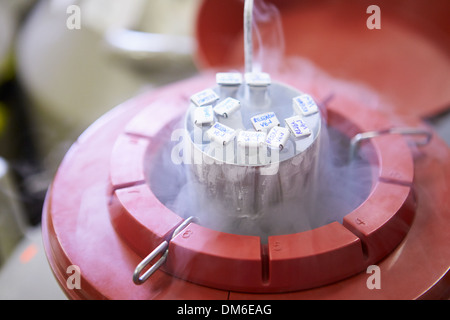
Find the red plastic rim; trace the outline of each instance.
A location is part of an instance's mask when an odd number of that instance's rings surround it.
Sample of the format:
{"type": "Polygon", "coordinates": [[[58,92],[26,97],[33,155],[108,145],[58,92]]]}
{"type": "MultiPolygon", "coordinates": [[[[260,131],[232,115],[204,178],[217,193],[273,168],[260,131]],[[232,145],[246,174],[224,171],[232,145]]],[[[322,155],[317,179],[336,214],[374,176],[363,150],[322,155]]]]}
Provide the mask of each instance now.
{"type": "MultiPolygon", "coordinates": [[[[370,195],[364,203],[345,217],[343,223],[333,223],[311,231],[288,235],[270,237],[267,247],[261,245],[259,239],[216,232],[193,223],[170,242],[170,253],[165,265],[140,287],[132,283],[132,274],[138,263],[163,240],[169,238],[182,219],[159,202],[145,174],[148,164],[144,157],[161,147],[158,134],[183,113],[190,94],[211,85],[214,75],[203,73],[199,77],[159,89],[126,102],[98,120],[78,140],[65,157],[49,190],[43,212],[43,238],[50,265],[64,292],[73,299],[387,299],[448,298],[450,294],[450,250],[448,182],[450,178],[450,150],[437,136],[423,149],[415,150],[414,158],[402,137],[393,135],[371,139],[367,144],[366,157],[378,165],[370,195]],[[367,286],[367,266],[376,263],[382,272],[382,290],[370,290],[367,286]],[[81,289],[69,289],[67,267],[78,265],[81,271],[81,289]],[[150,113],[157,113],[162,122],[153,119],[150,113]]],[[[450,33],[448,15],[449,1],[437,0],[432,2],[405,0],[401,3],[384,0],[377,2],[383,11],[383,26],[381,32],[370,32],[365,26],[365,9],[372,3],[356,0],[342,6],[335,1],[302,1],[294,5],[292,1],[276,0],[282,19],[287,55],[309,57],[335,77],[368,83],[382,96],[390,98],[393,104],[392,114],[417,125],[421,117],[438,113],[448,103],[448,40],[450,33]],[[298,38],[298,29],[308,28],[308,36],[298,38]],[[341,28],[341,32],[329,32],[341,28]]],[[[202,66],[217,68],[242,65],[242,1],[204,0],[197,24],[198,60],[202,66]]],[[[336,93],[328,106],[327,122],[351,137],[358,132],[385,129],[394,120],[336,93]]],[[[328,93],[322,78],[303,89],[323,98],[328,93]]],[[[286,81],[297,87],[303,82],[295,73],[286,81]]]]}
{"type": "MultiPolygon", "coordinates": [[[[168,259],[163,269],[171,275],[199,284],[219,289],[246,292],[278,292],[302,290],[328,284],[361,272],[369,265],[377,262],[392,251],[406,235],[414,215],[410,194],[413,181],[413,162],[411,153],[403,138],[399,136],[376,137],[370,141],[371,160],[379,166],[370,195],[359,207],[344,218],[343,224],[334,223],[309,231],[295,234],[269,237],[268,245],[262,245],[259,237],[230,234],[209,229],[192,223],[179,235],[170,241],[168,259]]],[[[183,219],[162,205],[153,193],[151,183],[146,180],[147,154],[153,152],[160,144],[159,131],[170,125],[174,118],[183,116],[183,109],[176,103],[163,106],[161,101],[148,106],[131,120],[115,142],[111,156],[110,177],[114,195],[110,210],[113,224],[118,234],[143,258],[162,242],[170,240],[171,234],[183,219]],[[165,122],[154,120],[162,117],[165,122]]],[[[389,121],[381,115],[344,99],[335,99],[327,108],[329,126],[335,126],[350,137],[357,133],[385,129],[389,126],[389,121]]]]}
{"type": "MultiPolygon", "coordinates": [[[[445,247],[450,240],[447,230],[450,223],[450,217],[442,209],[450,205],[445,193],[447,182],[450,178],[450,152],[439,138],[434,138],[415,160],[413,185],[412,181],[413,171],[411,153],[400,137],[390,137],[389,142],[382,137],[371,140],[372,152],[381,165],[370,197],[355,211],[347,215],[344,224],[334,223],[310,232],[272,237],[267,248],[261,247],[258,239],[245,238],[244,253],[236,252],[236,245],[242,246],[242,237],[215,233],[196,224],[191,224],[171,242],[169,258],[163,270],[159,270],[142,286],[135,285],[132,280],[134,270],[143,257],[156,247],[162,239],[168,237],[181,220],[177,215],[167,210],[154,197],[142,173],[145,153],[158,146],[157,133],[163,126],[156,127],[147,125],[143,115],[153,106],[162,104],[173,111],[184,107],[190,93],[209,86],[213,80],[212,74],[202,76],[169,86],[134,99],[116,108],[93,124],[75,143],[64,159],[49,191],[43,213],[43,238],[50,265],[67,296],[76,299],[345,299],[395,299],[440,298],[448,296],[448,272],[450,257],[445,247]],[[380,290],[369,290],[366,285],[367,275],[364,271],[365,266],[376,261],[382,272],[384,287],[380,290]],[[69,265],[78,265],[81,271],[81,289],[71,289],[66,286],[69,265]],[[113,159],[112,155],[122,148],[134,156],[126,167],[126,153],[123,159],[113,159]],[[418,201],[413,222],[408,203],[412,189],[418,201]],[[392,139],[398,139],[394,146],[399,153],[384,152],[383,144],[393,144],[392,139]],[[223,268],[227,264],[237,266],[242,273],[236,275],[223,268]],[[184,262],[194,264],[196,268],[180,270],[184,262]],[[386,236],[389,240],[387,249],[378,245],[386,236]],[[382,207],[384,211],[374,219],[370,213],[375,209],[378,214],[382,207]],[[218,235],[207,249],[204,243],[214,236],[218,235]],[[305,269],[321,268],[316,274],[305,269]],[[156,217],[150,212],[161,212],[163,217],[156,217]],[[245,278],[250,272],[244,268],[251,268],[255,274],[245,278]],[[123,171],[112,170],[117,164],[123,171]],[[304,279],[305,270],[312,278],[304,279]],[[298,241],[315,245],[298,245],[298,241]],[[223,284],[222,277],[231,283],[223,284]],[[234,246],[231,254],[229,244],[234,246]]],[[[357,113],[360,106],[337,96],[329,105],[328,123],[337,125],[343,116],[357,133],[360,127],[369,130],[388,125],[379,113],[357,113]],[[354,112],[340,110],[343,102],[354,112]]],[[[165,123],[172,122],[169,116],[165,123]]]]}

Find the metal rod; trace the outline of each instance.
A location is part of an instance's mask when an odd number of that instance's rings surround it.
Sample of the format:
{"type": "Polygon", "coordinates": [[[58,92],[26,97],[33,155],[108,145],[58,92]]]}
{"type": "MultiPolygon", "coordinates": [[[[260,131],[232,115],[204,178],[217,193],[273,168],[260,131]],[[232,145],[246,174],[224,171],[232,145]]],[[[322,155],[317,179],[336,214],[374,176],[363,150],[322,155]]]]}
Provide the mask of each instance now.
{"type": "Polygon", "coordinates": [[[350,144],[350,152],[349,161],[352,161],[356,155],[357,150],[361,142],[361,141],[377,137],[382,135],[391,134],[396,134],[418,136],[424,136],[424,140],[420,141],[415,141],[416,145],[425,145],[429,143],[432,137],[432,133],[429,131],[424,129],[416,128],[400,127],[402,128],[392,128],[383,130],[366,132],[357,134],[351,139],[350,144]]]}
{"type": "Polygon", "coordinates": [[[253,14],[253,0],[245,0],[244,9],[244,43],[245,65],[245,72],[253,72],[253,43],[252,36],[253,14]]]}
{"type": "Polygon", "coordinates": [[[174,238],[185,228],[192,222],[198,222],[198,218],[191,216],[183,221],[175,230],[172,235],[169,241],[164,241],[157,247],[145,258],[138,265],[135,269],[133,276],[133,282],[137,285],[141,285],[162,266],[165,262],[167,258],[169,252],[168,248],[169,246],[169,242],[174,238]],[[142,276],[142,273],[146,267],[148,267],[153,260],[160,255],[161,253],[162,255],[142,276]]]}
{"type": "Polygon", "coordinates": [[[155,272],[161,267],[161,265],[165,263],[168,253],[167,249],[169,244],[167,241],[164,241],[156,248],[143,260],[139,264],[136,268],[133,274],[133,282],[138,285],[143,283],[155,272]],[[146,267],[161,253],[164,253],[158,260],[155,264],[153,264],[142,276],[141,274],[146,267]]]}

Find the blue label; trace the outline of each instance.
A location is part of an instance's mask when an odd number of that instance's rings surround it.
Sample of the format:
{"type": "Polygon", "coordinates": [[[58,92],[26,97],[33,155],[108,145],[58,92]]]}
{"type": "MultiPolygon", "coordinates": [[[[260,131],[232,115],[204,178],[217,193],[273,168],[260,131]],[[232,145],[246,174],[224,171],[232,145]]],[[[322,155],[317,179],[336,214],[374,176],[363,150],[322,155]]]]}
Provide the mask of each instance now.
{"type": "Polygon", "coordinates": [[[255,130],[259,131],[263,129],[269,129],[280,124],[274,112],[270,112],[265,114],[259,115],[256,116],[251,118],[251,120],[255,129],[255,130]]]}

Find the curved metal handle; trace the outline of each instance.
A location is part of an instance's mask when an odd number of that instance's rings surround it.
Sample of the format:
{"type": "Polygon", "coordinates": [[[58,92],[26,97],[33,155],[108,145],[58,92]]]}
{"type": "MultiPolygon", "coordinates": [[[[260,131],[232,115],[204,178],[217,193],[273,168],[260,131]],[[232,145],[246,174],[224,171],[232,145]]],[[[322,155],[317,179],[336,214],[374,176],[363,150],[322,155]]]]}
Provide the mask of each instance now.
{"type": "Polygon", "coordinates": [[[424,145],[428,144],[431,140],[432,136],[431,132],[427,130],[418,128],[403,128],[392,128],[383,130],[366,132],[357,134],[351,139],[350,144],[350,153],[349,162],[353,159],[356,154],[358,148],[361,141],[368,139],[374,138],[378,136],[389,134],[399,134],[404,135],[423,136],[425,140],[421,141],[416,141],[416,145],[424,145]]]}
{"type": "MultiPolygon", "coordinates": [[[[138,285],[142,284],[162,266],[165,262],[167,258],[169,251],[168,249],[169,245],[168,241],[163,241],[160,245],[153,250],[148,256],[141,261],[135,269],[133,276],[133,282],[138,285]],[[162,256],[142,275],[141,275],[143,271],[155,258],[161,254],[162,252],[162,256]]],[[[183,221],[174,231],[169,241],[176,237],[178,234],[192,222],[196,222],[198,221],[197,217],[191,216],[183,221]]]]}
{"type": "Polygon", "coordinates": [[[134,272],[133,277],[133,282],[139,285],[143,283],[163,264],[167,258],[168,252],[167,247],[168,249],[168,242],[164,241],[156,248],[143,260],[139,263],[134,272]],[[154,264],[141,276],[142,271],[161,253],[163,254],[158,261],[154,264]]]}

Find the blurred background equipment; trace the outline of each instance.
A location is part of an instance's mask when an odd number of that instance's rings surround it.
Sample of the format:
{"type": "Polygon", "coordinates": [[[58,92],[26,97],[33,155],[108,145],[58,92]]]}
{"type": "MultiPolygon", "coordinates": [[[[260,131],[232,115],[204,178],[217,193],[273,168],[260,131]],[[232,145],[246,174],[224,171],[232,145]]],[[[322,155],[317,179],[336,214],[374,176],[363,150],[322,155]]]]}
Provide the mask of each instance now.
{"type": "Polygon", "coordinates": [[[48,185],[61,159],[71,144],[89,124],[116,105],[143,91],[190,76],[197,71],[192,59],[195,48],[192,33],[196,11],[199,0],[151,0],[75,1],[46,0],[38,2],[21,29],[17,42],[17,54],[18,76],[30,101],[30,112],[33,118],[33,131],[37,148],[43,163],[44,172],[38,177],[48,185]],[[71,14],[67,10],[69,5],[77,5],[80,9],[80,29],[70,29],[65,26],[71,14]]]}
{"type": "Polygon", "coordinates": [[[10,170],[7,161],[0,157],[0,266],[5,262],[14,249],[16,245],[22,238],[26,229],[25,230],[26,224],[24,213],[20,199],[20,196],[10,170]]]}
{"type": "Polygon", "coordinates": [[[40,224],[44,198],[57,167],[70,146],[87,127],[100,116],[117,105],[141,92],[193,75],[197,72],[193,56],[195,49],[193,30],[199,0],[0,0],[0,153],[2,167],[0,201],[0,261],[4,264],[0,274],[0,298],[26,299],[59,298],[63,295],[52,276],[45,257],[40,236],[40,224]],[[81,28],[72,30],[66,26],[71,13],[68,9],[72,5],[79,6],[81,15],[81,28]],[[35,255],[28,255],[30,263],[24,264],[20,257],[29,246],[35,247],[35,255]],[[15,289],[11,290],[11,279],[25,273],[29,276],[20,283],[14,282],[15,289]]]}

